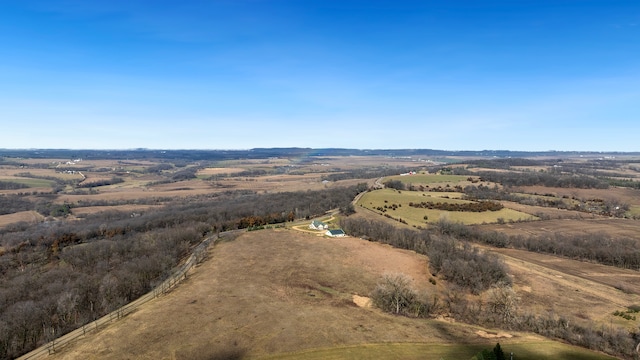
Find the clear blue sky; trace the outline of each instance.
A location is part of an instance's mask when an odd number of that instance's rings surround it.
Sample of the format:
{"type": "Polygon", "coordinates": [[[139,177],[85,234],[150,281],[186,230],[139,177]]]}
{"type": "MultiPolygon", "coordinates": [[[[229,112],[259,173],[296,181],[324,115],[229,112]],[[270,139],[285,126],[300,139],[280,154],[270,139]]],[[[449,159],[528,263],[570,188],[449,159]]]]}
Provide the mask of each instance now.
{"type": "Polygon", "coordinates": [[[522,150],[640,151],[640,1],[570,1],[560,0],[458,1],[426,0],[422,1],[242,0],[162,1],[108,0],[5,0],[0,3],[0,148],[185,149],[245,149],[255,147],[425,148],[451,150],[507,149],[522,150]]]}

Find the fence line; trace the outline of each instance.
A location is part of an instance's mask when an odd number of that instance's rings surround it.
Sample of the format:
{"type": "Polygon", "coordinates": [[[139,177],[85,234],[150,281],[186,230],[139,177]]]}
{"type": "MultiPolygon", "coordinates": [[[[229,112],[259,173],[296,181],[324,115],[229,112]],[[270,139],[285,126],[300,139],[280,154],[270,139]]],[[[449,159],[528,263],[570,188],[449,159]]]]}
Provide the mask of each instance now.
{"type": "Polygon", "coordinates": [[[205,258],[207,249],[212,242],[215,242],[214,235],[202,241],[194,250],[189,258],[167,279],[157,286],[151,291],[132,302],[125,305],[98,319],[51,341],[28,353],[17,358],[17,360],[29,360],[36,359],[53,354],[62,347],[84,336],[88,333],[96,330],[129,314],[145,303],[166,293],[187,277],[187,273],[192,267],[201,262],[205,258]]]}

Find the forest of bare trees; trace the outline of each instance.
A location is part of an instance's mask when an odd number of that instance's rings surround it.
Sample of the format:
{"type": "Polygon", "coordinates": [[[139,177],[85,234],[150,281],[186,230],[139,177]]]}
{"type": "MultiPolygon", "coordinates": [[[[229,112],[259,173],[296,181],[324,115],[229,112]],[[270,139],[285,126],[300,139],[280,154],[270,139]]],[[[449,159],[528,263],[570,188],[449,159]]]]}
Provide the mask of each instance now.
{"type": "Polygon", "coordinates": [[[148,211],[132,217],[130,213],[110,212],[88,215],[81,220],[72,222],[50,221],[36,225],[18,224],[4,228],[0,233],[0,275],[0,359],[14,358],[50,340],[85,324],[143,295],[164,279],[203,237],[212,232],[231,230],[250,226],[252,221],[274,223],[321,215],[330,209],[346,207],[359,192],[366,190],[366,184],[356,186],[323,190],[259,195],[245,192],[232,193],[212,198],[197,198],[175,201],[158,210],[148,211]]]}

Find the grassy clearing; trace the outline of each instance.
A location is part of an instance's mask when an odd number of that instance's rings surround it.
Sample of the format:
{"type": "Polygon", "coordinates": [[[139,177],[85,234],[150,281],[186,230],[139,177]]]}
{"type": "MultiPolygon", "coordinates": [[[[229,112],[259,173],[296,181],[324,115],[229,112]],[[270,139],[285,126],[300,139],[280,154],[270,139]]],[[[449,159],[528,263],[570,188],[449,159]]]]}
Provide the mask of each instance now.
{"type": "MultiPolygon", "coordinates": [[[[437,222],[440,218],[445,218],[451,221],[460,222],[466,224],[476,224],[504,222],[523,220],[533,220],[537,218],[533,216],[513,209],[504,208],[498,211],[471,212],[446,211],[435,209],[431,209],[415,208],[408,205],[412,202],[472,203],[472,201],[450,198],[442,198],[443,193],[428,193],[412,191],[399,191],[391,189],[382,189],[365,193],[357,204],[376,212],[381,213],[377,208],[387,206],[387,210],[384,214],[391,216],[396,219],[403,219],[409,226],[424,226],[429,223],[437,222]],[[398,206],[393,209],[393,205],[398,206]]],[[[462,194],[458,194],[457,198],[462,194]]]]}
{"type": "Polygon", "coordinates": [[[12,178],[10,179],[0,179],[0,181],[7,182],[23,184],[32,188],[51,187],[55,184],[54,181],[44,179],[28,178],[12,178]]]}
{"type": "MultiPolygon", "coordinates": [[[[388,344],[372,344],[359,346],[330,348],[268,357],[267,359],[276,359],[280,360],[295,359],[313,360],[320,359],[403,359],[441,359],[445,360],[452,359],[469,359],[484,349],[492,349],[492,345],[481,345],[477,344],[467,345],[460,344],[454,345],[411,343],[390,343],[388,344]]],[[[552,359],[567,360],[594,360],[615,359],[615,358],[557,342],[547,341],[526,343],[500,344],[507,358],[512,351],[515,359],[524,360],[552,359]]]]}
{"type": "Polygon", "coordinates": [[[640,206],[636,205],[632,205],[627,213],[627,216],[634,217],[640,217],[640,206]]]}

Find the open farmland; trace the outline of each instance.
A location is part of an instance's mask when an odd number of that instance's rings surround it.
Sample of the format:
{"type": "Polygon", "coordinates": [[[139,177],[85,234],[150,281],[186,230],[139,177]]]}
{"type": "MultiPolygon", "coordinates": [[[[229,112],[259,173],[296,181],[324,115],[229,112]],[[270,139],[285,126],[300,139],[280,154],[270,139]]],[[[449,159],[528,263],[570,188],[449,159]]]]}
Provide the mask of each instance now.
{"type": "Polygon", "coordinates": [[[456,184],[463,181],[466,181],[468,177],[464,176],[456,175],[426,174],[420,173],[415,174],[385,177],[385,181],[390,180],[398,180],[408,185],[409,184],[417,185],[422,184],[428,185],[431,184],[441,184],[452,183],[456,184]]]}
{"type": "Polygon", "coordinates": [[[413,191],[400,191],[392,189],[383,189],[368,192],[358,200],[358,205],[379,213],[387,215],[395,219],[402,219],[412,226],[424,226],[430,223],[434,223],[444,218],[450,221],[459,222],[466,224],[475,224],[532,220],[537,219],[533,216],[513,209],[506,208],[496,211],[473,212],[467,211],[449,211],[434,209],[417,208],[410,206],[410,203],[419,203],[423,202],[457,204],[472,204],[472,201],[440,197],[437,193],[413,191]]]}
{"type": "MultiPolygon", "coordinates": [[[[258,229],[277,224],[278,230],[253,231],[212,248],[208,258],[181,287],[59,353],[60,358],[120,358],[125,354],[138,358],[212,358],[221,357],[276,358],[379,357],[394,351],[401,359],[429,355],[439,358],[468,358],[499,340],[505,349],[515,349],[521,358],[607,358],[598,354],[583,351],[515,329],[532,332],[631,358],[629,341],[634,341],[640,321],[632,310],[640,306],[640,278],[635,257],[640,226],[635,215],[640,207],[639,188],[609,186],[610,174],[617,175],[613,165],[599,173],[589,161],[579,161],[586,169],[563,162],[570,173],[561,172],[544,160],[527,160],[533,167],[508,166],[512,159],[490,162],[487,167],[383,156],[344,156],[270,157],[261,159],[190,160],[182,159],[42,160],[0,164],[1,178],[49,187],[0,190],[0,199],[5,215],[0,215],[0,265],[7,276],[3,299],[14,299],[23,278],[28,275],[41,297],[3,305],[2,322],[15,325],[12,316],[39,316],[30,341],[39,346],[58,334],[130,301],[133,291],[149,291],[201,237],[233,229],[258,229]],[[413,249],[430,257],[355,238],[329,239],[309,229],[306,219],[321,218],[347,230],[347,219],[367,218],[373,230],[382,223],[444,241],[409,247],[412,236],[405,232],[403,249],[413,249]],[[423,318],[392,316],[370,306],[368,299],[384,273],[407,273],[412,287],[435,304],[423,318]],[[450,269],[465,269],[467,275],[491,273],[489,264],[506,265],[504,282],[480,289],[468,288],[450,269]],[[502,321],[491,306],[493,290],[504,286],[515,293],[516,316],[502,321]],[[424,252],[445,244],[470,252],[465,259],[424,252]],[[483,255],[497,254],[501,260],[481,261],[483,255]],[[19,311],[29,300],[30,313],[19,311]],[[132,253],[145,255],[130,259],[124,256],[132,253]]],[[[18,348],[19,333],[14,333],[11,351],[18,348]]],[[[376,234],[356,234],[377,241],[376,234]]]]}

